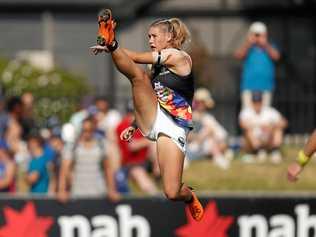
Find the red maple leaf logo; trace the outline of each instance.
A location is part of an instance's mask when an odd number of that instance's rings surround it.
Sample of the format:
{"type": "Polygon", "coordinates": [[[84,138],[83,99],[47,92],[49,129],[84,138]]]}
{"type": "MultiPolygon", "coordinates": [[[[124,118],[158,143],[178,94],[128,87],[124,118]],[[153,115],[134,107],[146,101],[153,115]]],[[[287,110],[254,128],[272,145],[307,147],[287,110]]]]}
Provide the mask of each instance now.
{"type": "Polygon", "coordinates": [[[15,210],[9,207],[4,207],[4,216],[6,220],[6,225],[0,228],[0,237],[47,237],[46,232],[49,230],[53,223],[53,218],[49,217],[39,217],[37,216],[34,204],[32,202],[28,202],[24,207],[21,212],[15,210]]]}
{"type": "Polygon", "coordinates": [[[222,217],[224,216],[219,216],[217,207],[215,202],[209,202],[205,209],[204,216],[200,222],[195,221],[192,217],[190,213],[188,208],[186,208],[186,214],[188,222],[187,224],[176,229],[175,233],[179,237],[195,237],[199,236],[204,237],[228,237],[227,232],[229,228],[232,224],[234,219],[232,216],[222,217]]]}

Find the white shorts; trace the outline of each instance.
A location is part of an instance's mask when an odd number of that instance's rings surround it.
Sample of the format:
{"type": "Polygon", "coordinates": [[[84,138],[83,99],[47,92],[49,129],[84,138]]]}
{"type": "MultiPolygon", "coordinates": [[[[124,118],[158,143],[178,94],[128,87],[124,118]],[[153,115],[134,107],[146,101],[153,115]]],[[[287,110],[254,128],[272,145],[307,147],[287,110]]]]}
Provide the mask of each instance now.
{"type": "Polygon", "coordinates": [[[156,118],[151,130],[147,135],[143,134],[146,138],[153,141],[157,141],[159,134],[163,134],[171,138],[171,139],[178,147],[185,155],[187,143],[187,135],[190,129],[179,126],[179,125],[165,112],[161,109],[159,104],[158,103],[156,118]]]}

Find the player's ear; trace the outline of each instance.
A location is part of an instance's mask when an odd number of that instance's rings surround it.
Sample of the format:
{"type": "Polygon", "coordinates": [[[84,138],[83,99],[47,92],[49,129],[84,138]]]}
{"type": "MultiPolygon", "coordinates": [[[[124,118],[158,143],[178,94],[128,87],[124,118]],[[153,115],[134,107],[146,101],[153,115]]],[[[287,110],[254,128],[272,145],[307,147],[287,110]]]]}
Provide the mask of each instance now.
{"type": "Polygon", "coordinates": [[[166,34],[166,38],[167,42],[171,43],[172,41],[172,34],[168,32],[166,34]]]}

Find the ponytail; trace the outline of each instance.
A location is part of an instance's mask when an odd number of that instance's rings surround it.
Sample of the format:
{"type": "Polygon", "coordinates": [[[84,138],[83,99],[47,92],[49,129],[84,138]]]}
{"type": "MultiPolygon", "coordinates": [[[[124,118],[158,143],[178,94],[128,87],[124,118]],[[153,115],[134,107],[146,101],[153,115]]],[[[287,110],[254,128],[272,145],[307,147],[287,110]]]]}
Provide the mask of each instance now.
{"type": "Polygon", "coordinates": [[[185,43],[190,41],[190,33],[187,27],[180,19],[176,18],[171,18],[169,20],[173,26],[173,33],[172,31],[173,37],[173,46],[176,48],[182,48],[182,47],[185,43]]]}

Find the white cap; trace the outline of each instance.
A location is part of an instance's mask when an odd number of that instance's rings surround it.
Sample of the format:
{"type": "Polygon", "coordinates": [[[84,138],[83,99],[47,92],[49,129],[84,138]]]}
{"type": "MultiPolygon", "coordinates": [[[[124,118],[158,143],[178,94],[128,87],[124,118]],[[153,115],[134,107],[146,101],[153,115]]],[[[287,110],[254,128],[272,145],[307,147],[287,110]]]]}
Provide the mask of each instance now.
{"type": "Polygon", "coordinates": [[[261,22],[254,22],[254,24],[253,22],[249,28],[249,32],[251,33],[258,34],[263,34],[267,32],[267,28],[265,24],[261,22]]]}

